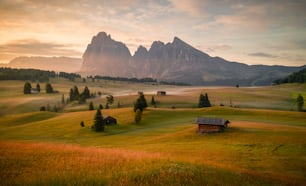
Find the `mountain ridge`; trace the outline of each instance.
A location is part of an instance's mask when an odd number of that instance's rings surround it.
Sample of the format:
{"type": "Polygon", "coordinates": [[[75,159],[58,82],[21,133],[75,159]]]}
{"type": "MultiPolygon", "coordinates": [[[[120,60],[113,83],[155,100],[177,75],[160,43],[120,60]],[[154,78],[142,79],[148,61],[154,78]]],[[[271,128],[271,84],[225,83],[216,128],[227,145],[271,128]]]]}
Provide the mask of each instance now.
{"type": "Polygon", "coordinates": [[[59,72],[62,71],[71,73],[72,72],[76,72],[80,70],[82,63],[82,59],[80,58],[64,57],[66,56],[57,57],[53,57],[33,56],[20,56],[11,60],[9,63],[0,65],[3,67],[18,68],[28,69],[26,68],[55,71],[59,72]]]}
{"type": "Polygon", "coordinates": [[[236,84],[249,85],[264,85],[271,84],[273,80],[287,75],[302,68],[302,67],[271,66],[263,65],[249,65],[242,63],[228,61],[220,57],[212,57],[187,43],[176,36],[173,39],[173,41],[165,44],[161,41],[154,41],[148,49],[140,45],[132,56],[130,52],[124,43],[115,40],[104,32],[101,32],[92,38],[92,42],[87,47],[83,56],[83,63],[80,72],[86,75],[98,75],[120,77],[128,77],[143,78],[148,77],[163,81],[179,82],[197,85],[232,85],[236,84]]]}

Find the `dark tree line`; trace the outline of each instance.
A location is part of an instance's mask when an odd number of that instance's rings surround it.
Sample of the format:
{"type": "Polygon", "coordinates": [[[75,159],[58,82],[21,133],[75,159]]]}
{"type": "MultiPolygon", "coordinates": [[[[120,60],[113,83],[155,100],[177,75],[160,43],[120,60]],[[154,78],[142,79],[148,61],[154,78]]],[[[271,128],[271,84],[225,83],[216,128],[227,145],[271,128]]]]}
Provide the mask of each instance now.
{"type": "Polygon", "coordinates": [[[56,77],[56,73],[53,71],[45,71],[33,69],[20,69],[4,68],[0,68],[0,80],[23,80],[34,81],[45,82],[49,81],[49,78],[52,77],[56,77]]]}
{"type": "Polygon", "coordinates": [[[148,78],[131,78],[119,77],[101,76],[95,75],[97,76],[88,76],[88,78],[95,79],[104,80],[121,81],[127,82],[140,83],[157,83],[165,85],[170,85],[185,86],[189,86],[191,85],[187,83],[177,82],[173,82],[161,81],[159,82],[155,79],[147,77],[148,78]]]}
{"type": "Polygon", "coordinates": [[[68,80],[73,81],[77,78],[81,78],[81,75],[74,73],[59,72],[58,76],[63,78],[70,79],[68,80]]]}
{"type": "Polygon", "coordinates": [[[0,68],[0,80],[24,80],[31,81],[48,82],[50,77],[51,78],[60,77],[68,79],[72,81],[74,81],[75,78],[81,78],[80,74],[61,72],[57,73],[54,71],[49,71],[34,69],[24,69],[4,68],[0,68]]]}
{"type": "Polygon", "coordinates": [[[152,78],[139,78],[141,79],[133,78],[118,77],[102,76],[93,76],[95,77],[90,76],[87,78],[90,78],[102,80],[109,80],[118,81],[133,82],[143,83],[150,82],[148,83],[153,82],[157,82],[157,80],[152,78]]]}
{"type": "Polygon", "coordinates": [[[191,86],[191,84],[180,82],[173,82],[163,81],[158,82],[163,85],[169,85],[184,86],[191,86]]]}
{"type": "Polygon", "coordinates": [[[295,72],[284,78],[275,80],[276,81],[273,81],[274,84],[278,84],[291,83],[305,83],[306,81],[306,68],[303,69],[297,72],[295,72]]]}

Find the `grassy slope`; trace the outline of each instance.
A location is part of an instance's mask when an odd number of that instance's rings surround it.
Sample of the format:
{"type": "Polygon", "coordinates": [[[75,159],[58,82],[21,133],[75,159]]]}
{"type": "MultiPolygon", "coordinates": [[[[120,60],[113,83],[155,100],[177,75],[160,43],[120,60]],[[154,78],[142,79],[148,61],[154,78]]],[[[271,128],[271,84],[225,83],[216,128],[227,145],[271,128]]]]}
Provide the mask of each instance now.
{"type": "MultiPolygon", "coordinates": [[[[0,127],[0,171],[0,177],[4,184],[13,185],[101,185],[105,184],[114,185],[219,185],[227,184],[234,185],[284,185],[291,184],[304,185],[306,174],[306,144],[305,140],[306,132],[306,114],[297,112],[264,110],[263,108],[291,109],[293,100],[299,92],[305,96],[306,89],[304,85],[288,85],[250,89],[250,88],[203,88],[191,90],[180,89],[180,94],[175,93],[173,87],[156,87],[149,85],[131,85],[122,83],[98,82],[89,84],[91,90],[107,93],[128,93],[124,96],[115,96],[115,103],[118,99],[125,107],[129,107],[136,98],[129,93],[138,90],[153,92],[158,89],[167,89],[171,96],[155,96],[159,103],[158,108],[150,108],[144,112],[142,123],[134,125],[132,108],[127,108],[103,110],[103,115],[112,115],[118,119],[119,125],[107,127],[105,133],[93,133],[90,128],[96,111],[86,111],[87,105],[79,106],[69,105],[66,111],[73,110],[81,110],[77,112],[54,113],[46,112],[36,112],[38,107],[47,102],[51,104],[59,102],[62,94],[52,95],[22,95],[18,88],[23,86],[23,82],[0,82],[5,91],[0,93],[0,106],[1,110],[0,127]],[[197,135],[196,130],[196,125],[192,123],[197,115],[224,117],[232,122],[227,132],[213,135],[197,135]],[[213,104],[217,105],[221,102],[228,106],[230,99],[233,104],[242,107],[254,107],[262,110],[221,107],[215,107],[207,109],[183,108],[179,107],[195,107],[199,94],[207,92],[213,104]],[[86,126],[82,129],[79,122],[83,120],[86,126]],[[168,109],[174,105],[178,109],[168,109]],[[127,89],[122,91],[122,85],[127,89]]],[[[75,83],[63,81],[53,81],[54,88],[66,94],[75,83]]],[[[105,102],[104,98],[91,100],[96,104],[105,102]]],[[[152,95],[148,95],[148,102],[152,95]]]]}
{"type": "MultiPolygon", "coordinates": [[[[153,158],[143,160],[146,164],[145,168],[140,168],[136,159],[132,158],[121,165],[114,165],[110,168],[106,165],[106,176],[98,180],[102,182],[114,182],[113,172],[118,172],[121,182],[127,182],[131,184],[138,183],[136,179],[148,180],[148,185],[154,183],[152,174],[158,178],[161,184],[167,184],[167,177],[173,178],[173,184],[183,182],[185,175],[193,180],[195,185],[202,183],[212,184],[232,180],[234,185],[255,184],[285,184],[294,183],[301,184],[305,179],[305,156],[306,150],[305,135],[306,117],[304,113],[280,111],[269,111],[269,121],[265,123],[267,111],[216,107],[207,109],[149,109],[145,112],[141,124],[133,125],[132,108],[104,110],[103,114],[118,117],[119,126],[108,127],[104,133],[93,133],[90,128],[95,111],[65,113],[53,116],[40,121],[31,120],[27,123],[18,122],[24,119],[24,114],[17,115],[14,120],[18,125],[1,124],[0,135],[2,140],[25,140],[56,143],[67,143],[85,146],[96,146],[111,150],[128,151],[141,155],[143,153],[153,155],[153,158]],[[197,135],[193,119],[198,115],[221,116],[231,120],[231,126],[227,132],[213,135],[197,135]],[[80,120],[84,120],[86,127],[82,129],[79,125],[80,120]],[[132,167],[130,172],[123,171],[122,167],[132,167]],[[165,166],[168,171],[174,169],[174,172],[162,172],[165,166]],[[133,180],[133,175],[138,178],[133,180]]],[[[77,161],[90,161],[87,175],[85,179],[86,183],[91,183],[97,175],[95,171],[99,169],[92,160],[84,160],[80,154],[84,151],[80,149],[71,153],[69,149],[62,152],[51,143],[50,151],[60,158],[67,159],[71,157],[77,161]]],[[[68,177],[63,179],[58,175],[55,179],[71,182],[78,174],[78,167],[84,163],[76,164],[71,173],[61,172],[68,177]]],[[[105,157],[113,156],[123,161],[121,155],[114,155],[110,153],[106,155],[96,155],[96,151],[101,148],[95,148],[90,152],[88,152],[88,156],[99,156],[99,163],[105,157]]],[[[43,153],[38,155],[48,167],[52,158],[48,156],[44,157],[43,153]]],[[[28,182],[40,182],[36,176],[28,182]]],[[[56,171],[58,166],[50,169],[52,175],[56,171]]],[[[30,148],[36,144],[26,144],[24,148],[30,148]]],[[[11,148],[6,148],[7,154],[13,153],[11,148]]],[[[8,115],[1,120],[10,122],[8,115]]],[[[70,167],[70,161],[62,165],[70,167]]],[[[34,172],[36,166],[31,164],[28,168],[32,166],[34,172]]],[[[23,157],[21,161],[26,161],[27,157],[23,157]]],[[[83,179],[75,179],[81,183],[83,179]]],[[[71,146],[75,149],[81,147],[71,146]]],[[[32,113],[34,118],[37,113],[32,113]]]]}
{"type": "MultiPolygon", "coordinates": [[[[52,106],[56,105],[60,105],[63,93],[67,99],[71,88],[75,85],[79,86],[79,91],[82,92],[86,84],[92,92],[101,92],[105,95],[109,94],[113,94],[115,99],[114,104],[110,106],[116,109],[118,101],[122,107],[131,107],[136,99],[136,95],[138,91],[143,91],[149,103],[153,94],[155,98],[158,107],[169,108],[173,106],[177,108],[193,108],[197,107],[198,98],[200,93],[208,93],[210,99],[213,105],[220,105],[221,103],[227,106],[231,105],[243,108],[277,109],[278,110],[296,110],[295,99],[300,92],[306,98],[306,84],[297,84],[251,88],[243,87],[239,88],[231,87],[180,87],[143,84],[131,84],[123,82],[114,82],[104,81],[83,83],[78,81],[74,82],[65,81],[61,79],[52,80],[53,89],[59,90],[60,94],[44,94],[44,83],[40,83],[43,93],[39,94],[23,95],[22,90],[24,82],[20,81],[0,81],[1,92],[0,93],[0,116],[19,113],[38,111],[40,107],[48,104],[52,106]],[[169,96],[155,96],[156,90],[166,90],[169,96]]],[[[80,111],[87,110],[88,104],[78,106],[74,105],[68,105],[65,111],[80,111]]],[[[96,107],[100,104],[106,105],[105,97],[99,98],[92,99],[96,107]]],[[[33,87],[37,83],[32,83],[33,87]]]]}

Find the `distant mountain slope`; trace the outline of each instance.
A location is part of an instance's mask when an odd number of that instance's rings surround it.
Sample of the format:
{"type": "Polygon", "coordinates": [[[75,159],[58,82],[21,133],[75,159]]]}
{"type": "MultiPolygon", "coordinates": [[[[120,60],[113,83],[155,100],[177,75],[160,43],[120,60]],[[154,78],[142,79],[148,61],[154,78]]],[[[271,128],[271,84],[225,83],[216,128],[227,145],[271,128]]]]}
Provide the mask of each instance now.
{"type": "Polygon", "coordinates": [[[160,41],[153,42],[149,50],[148,50],[141,45],[132,57],[129,50],[123,43],[114,40],[104,32],[100,32],[94,37],[88,46],[83,56],[83,63],[81,69],[81,74],[92,75],[96,75],[120,77],[135,77],[139,78],[150,77],[158,80],[180,82],[196,85],[233,85],[237,84],[246,85],[264,85],[271,84],[274,79],[284,77],[293,72],[298,71],[302,67],[269,66],[261,65],[256,65],[250,66],[242,63],[230,62],[224,59],[217,57],[212,57],[205,53],[191,46],[177,37],[174,38],[172,43],[165,44],[160,41]]]}
{"type": "Polygon", "coordinates": [[[306,81],[306,67],[297,72],[295,72],[291,74],[284,78],[280,79],[276,79],[274,82],[274,84],[278,84],[291,83],[305,83],[306,81]]]}
{"type": "Polygon", "coordinates": [[[6,67],[17,68],[29,68],[45,70],[57,71],[70,72],[78,72],[81,67],[82,63],[82,59],[78,58],[60,57],[17,57],[4,66],[6,67]]]}

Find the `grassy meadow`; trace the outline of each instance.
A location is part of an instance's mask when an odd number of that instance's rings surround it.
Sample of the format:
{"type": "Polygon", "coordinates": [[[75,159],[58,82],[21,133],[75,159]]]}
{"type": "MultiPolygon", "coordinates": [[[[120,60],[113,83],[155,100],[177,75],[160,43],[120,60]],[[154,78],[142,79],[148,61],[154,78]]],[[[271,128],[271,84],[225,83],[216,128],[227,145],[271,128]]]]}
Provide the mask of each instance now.
{"type": "MultiPolygon", "coordinates": [[[[304,185],[306,180],[306,113],[296,111],[295,99],[299,93],[306,97],[306,84],[293,84],[277,86],[257,87],[180,87],[167,85],[136,84],[112,81],[88,81],[84,83],[80,81],[72,82],[61,79],[53,79],[51,82],[54,89],[58,90],[60,94],[47,94],[43,92],[39,94],[23,95],[23,81],[0,81],[0,122],[0,175],[1,185],[304,185]],[[39,107],[46,105],[60,105],[63,93],[67,99],[70,89],[77,84],[81,93],[86,84],[92,92],[102,92],[103,96],[87,100],[87,104],[70,103],[64,107],[61,112],[40,112],[39,107]],[[114,126],[107,126],[104,132],[97,133],[92,131],[91,126],[96,111],[88,111],[88,104],[91,100],[97,109],[99,104],[105,105],[107,94],[113,94],[114,102],[109,109],[103,109],[101,114],[115,117],[119,123],[114,126]],[[223,133],[208,134],[198,135],[197,126],[194,122],[197,116],[222,117],[231,121],[229,128],[223,133]],[[153,94],[157,104],[156,108],[149,106],[143,113],[141,122],[137,125],[134,121],[133,103],[137,98],[137,91],[143,91],[149,104],[153,94]],[[197,108],[199,93],[207,93],[214,107],[208,108],[197,108]],[[167,90],[167,96],[156,96],[156,90],[167,90]],[[80,126],[81,121],[85,122],[85,127],[80,126]],[[116,107],[119,101],[120,108],[116,107]]],[[[43,91],[45,85],[40,83],[43,91]]]]}

